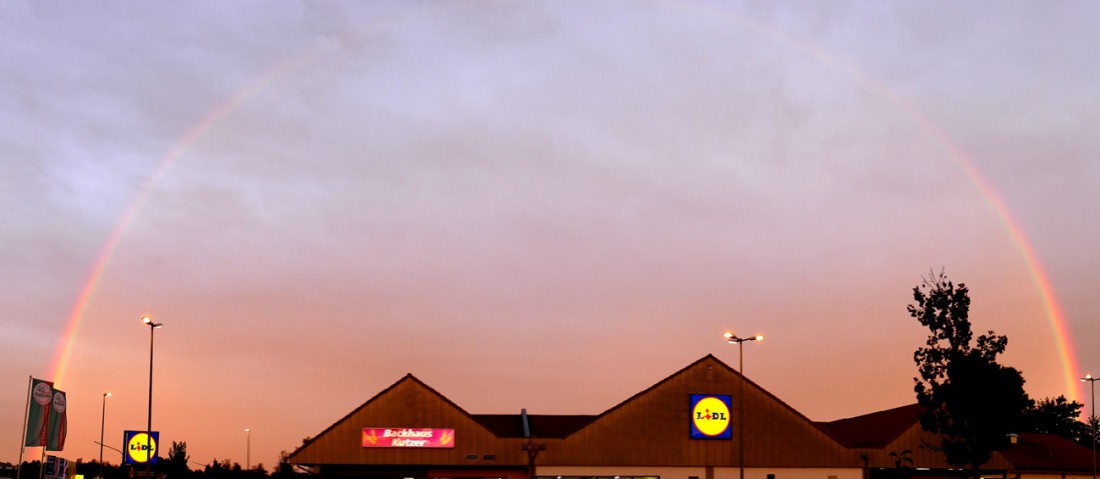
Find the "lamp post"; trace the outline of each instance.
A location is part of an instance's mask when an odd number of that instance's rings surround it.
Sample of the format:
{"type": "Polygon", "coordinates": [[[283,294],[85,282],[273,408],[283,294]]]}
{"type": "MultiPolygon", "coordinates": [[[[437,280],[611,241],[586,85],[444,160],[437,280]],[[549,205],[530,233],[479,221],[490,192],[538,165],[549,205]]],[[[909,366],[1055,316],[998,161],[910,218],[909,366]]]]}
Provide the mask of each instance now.
{"type": "Polygon", "coordinates": [[[738,390],[738,450],[739,478],[744,479],[744,421],[745,417],[743,403],[743,387],[744,382],[743,369],[743,343],[747,341],[760,341],[764,339],[763,335],[758,334],[754,336],[745,338],[741,338],[730,332],[726,332],[724,336],[729,344],[737,344],[739,353],[738,360],[738,373],[739,377],[738,390]]]}
{"type": "Polygon", "coordinates": [[[250,470],[250,439],[251,433],[250,428],[245,428],[243,432],[246,432],[246,470],[250,470]]]}
{"type": "Polygon", "coordinates": [[[110,391],[103,394],[102,402],[101,423],[101,430],[99,458],[99,471],[98,475],[99,479],[103,479],[103,448],[105,417],[105,409],[106,399],[112,395],[110,391]]]}
{"type": "Polygon", "coordinates": [[[152,477],[151,466],[153,461],[152,432],[151,422],[152,410],[153,384],[153,359],[154,333],[155,329],[162,327],[164,324],[155,322],[148,316],[144,316],[141,321],[150,327],[149,385],[148,404],[147,427],[146,433],[147,437],[146,477],[152,477]]]}
{"type": "Polygon", "coordinates": [[[1089,426],[1092,439],[1092,475],[1093,479],[1096,479],[1097,475],[1096,456],[1096,436],[1097,434],[1095,420],[1096,420],[1095,387],[1095,383],[1099,378],[1092,377],[1091,374],[1086,374],[1084,378],[1081,379],[1082,382],[1089,382],[1091,387],[1091,414],[1089,420],[1089,426]]]}

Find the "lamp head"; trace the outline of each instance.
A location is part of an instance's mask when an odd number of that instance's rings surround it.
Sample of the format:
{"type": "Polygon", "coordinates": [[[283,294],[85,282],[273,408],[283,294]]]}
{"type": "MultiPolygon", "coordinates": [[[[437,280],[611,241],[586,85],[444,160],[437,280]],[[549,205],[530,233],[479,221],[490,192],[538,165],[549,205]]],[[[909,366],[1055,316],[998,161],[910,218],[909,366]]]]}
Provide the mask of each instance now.
{"type": "Polygon", "coordinates": [[[757,341],[761,341],[764,340],[764,336],[761,334],[757,334],[753,339],[757,341]]]}
{"type": "Polygon", "coordinates": [[[1090,375],[1092,374],[1086,374],[1084,378],[1081,379],[1082,382],[1091,381],[1093,380],[1093,377],[1090,375]]]}
{"type": "Polygon", "coordinates": [[[107,392],[103,394],[103,396],[104,398],[113,396],[111,392],[107,392]]]}
{"type": "Polygon", "coordinates": [[[144,316],[143,315],[142,320],[143,323],[148,325],[152,328],[159,328],[163,326],[163,323],[154,323],[150,316],[144,316]]]}
{"type": "Polygon", "coordinates": [[[731,339],[735,336],[734,335],[732,332],[726,331],[723,336],[727,339],[731,339]]]}

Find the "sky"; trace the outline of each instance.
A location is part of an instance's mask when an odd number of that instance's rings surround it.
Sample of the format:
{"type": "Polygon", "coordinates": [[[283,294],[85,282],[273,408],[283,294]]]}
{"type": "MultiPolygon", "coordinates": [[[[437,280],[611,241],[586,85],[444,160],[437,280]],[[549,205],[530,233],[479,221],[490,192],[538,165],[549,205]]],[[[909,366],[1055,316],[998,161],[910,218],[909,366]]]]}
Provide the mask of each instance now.
{"type": "Polygon", "coordinates": [[[62,457],[95,459],[101,424],[108,444],[119,448],[123,431],[146,428],[151,335],[143,314],[165,324],[154,333],[153,429],[161,432],[163,453],[173,441],[186,441],[194,468],[223,459],[273,468],[281,451],[290,451],[410,372],[471,413],[599,414],[708,354],[736,367],[738,352],[721,337],[725,330],[767,337],[744,346],[744,375],[812,420],[835,420],[913,403],[914,353],[928,334],[907,312],[913,287],[940,270],[971,289],[973,329],[1009,336],[1002,363],[1021,369],[1033,399],[1063,395],[1088,403],[1090,394],[1075,378],[1100,370],[1097,238],[1100,234],[1100,64],[1097,2],[859,1],[784,2],[728,1],[187,2],[11,1],[0,3],[0,317],[0,430],[11,432],[0,461],[16,462],[29,376],[50,380],[67,393],[70,431],[62,457]]]}

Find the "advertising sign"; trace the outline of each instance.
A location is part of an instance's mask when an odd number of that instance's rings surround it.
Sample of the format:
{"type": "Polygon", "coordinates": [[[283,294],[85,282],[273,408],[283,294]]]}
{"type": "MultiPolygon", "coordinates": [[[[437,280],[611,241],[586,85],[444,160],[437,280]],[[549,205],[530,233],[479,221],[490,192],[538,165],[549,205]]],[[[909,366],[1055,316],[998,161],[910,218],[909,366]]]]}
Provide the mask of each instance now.
{"type": "Polygon", "coordinates": [[[148,434],[144,431],[124,431],[124,439],[123,443],[126,447],[124,458],[124,464],[144,464],[148,462],[157,463],[157,458],[159,438],[159,431],[153,431],[148,434]]]}
{"type": "Polygon", "coordinates": [[[44,476],[47,479],[64,479],[68,477],[69,467],[69,461],[65,459],[57,457],[51,455],[47,455],[44,476]]]}
{"type": "Polygon", "coordinates": [[[690,397],[691,427],[691,439],[728,439],[732,438],[731,415],[731,397],[727,395],[715,395],[693,394],[690,397]]]}
{"type": "Polygon", "coordinates": [[[362,434],[362,447],[403,448],[455,448],[454,435],[454,429],[426,428],[364,428],[362,434]]]}

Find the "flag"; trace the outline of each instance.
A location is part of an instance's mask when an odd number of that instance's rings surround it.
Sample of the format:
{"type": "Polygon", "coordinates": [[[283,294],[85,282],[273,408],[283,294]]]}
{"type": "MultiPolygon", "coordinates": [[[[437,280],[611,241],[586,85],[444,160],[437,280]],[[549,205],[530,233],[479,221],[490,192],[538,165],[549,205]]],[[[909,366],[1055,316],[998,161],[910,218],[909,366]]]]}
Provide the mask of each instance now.
{"type": "Polygon", "coordinates": [[[52,393],[51,409],[48,419],[48,429],[46,450],[51,451],[62,451],[64,447],[67,431],[66,396],[64,392],[53,388],[52,393]]]}
{"type": "Polygon", "coordinates": [[[48,424],[53,396],[52,382],[32,378],[31,398],[28,402],[27,427],[24,446],[47,446],[48,438],[48,424]]]}

